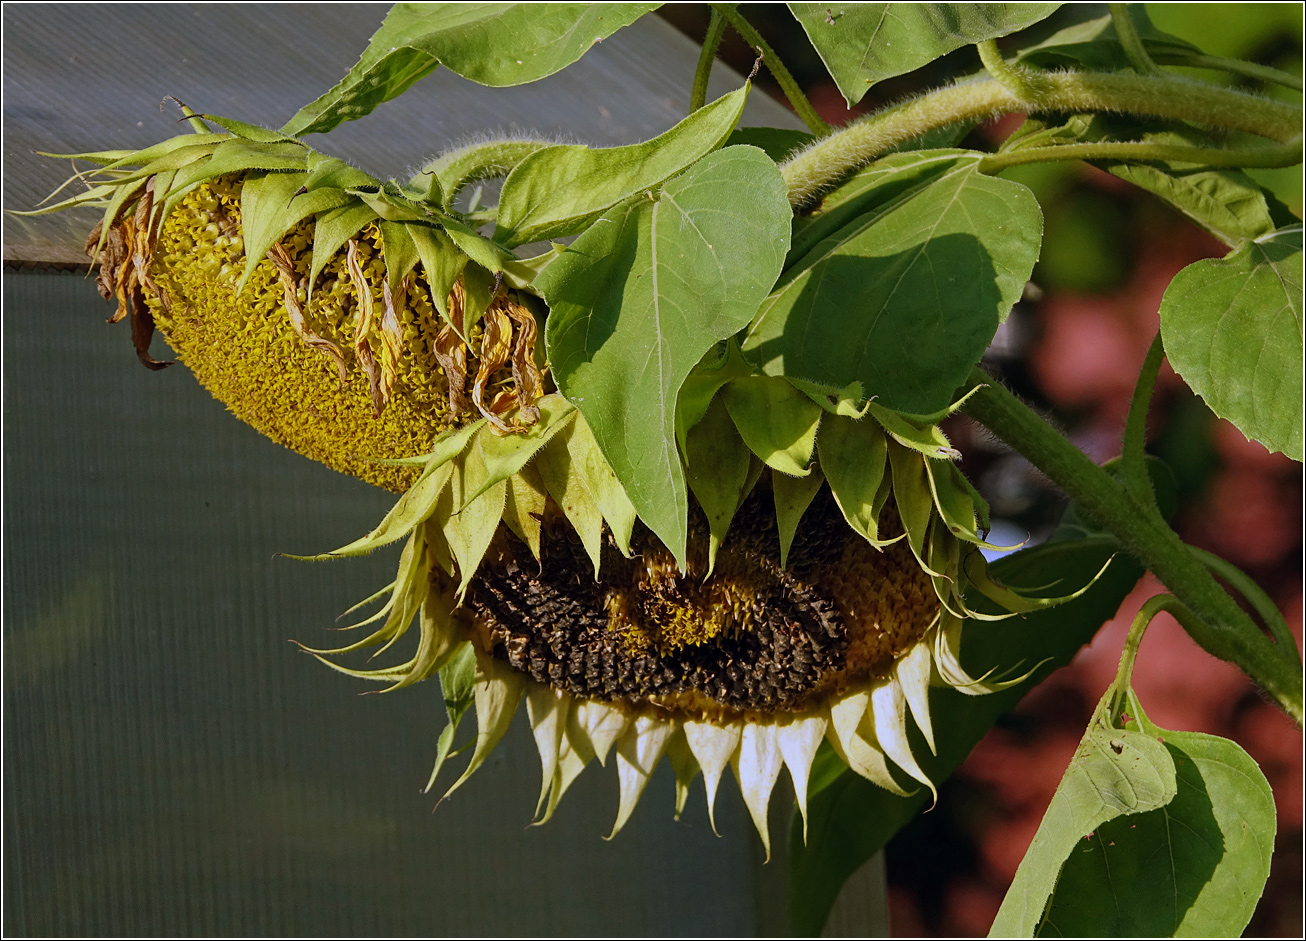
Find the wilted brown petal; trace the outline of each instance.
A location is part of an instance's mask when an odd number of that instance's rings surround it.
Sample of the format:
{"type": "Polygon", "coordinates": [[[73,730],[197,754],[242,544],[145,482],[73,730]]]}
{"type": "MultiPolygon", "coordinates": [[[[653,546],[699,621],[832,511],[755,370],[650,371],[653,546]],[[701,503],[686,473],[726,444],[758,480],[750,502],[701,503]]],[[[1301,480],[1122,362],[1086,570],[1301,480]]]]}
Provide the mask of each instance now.
{"type": "Polygon", "coordinates": [[[485,404],[486,385],[494,373],[508,362],[511,348],[512,321],[496,301],[484,313],[479,367],[473,387],[473,400],[479,412],[501,433],[509,434],[524,430],[514,427],[501,419],[496,412],[485,404]]]}
{"type": "Polygon", "coordinates": [[[349,239],[347,253],[347,266],[350,278],[359,296],[360,310],[360,320],[355,333],[354,347],[356,356],[369,381],[375,417],[379,417],[384,406],[384,398],[382,394],[380,371],[373,356],[367,337],[371,331],[374,317],[374,305],[370,287],[363,274],[357,258],[357,240],[349,239]]]}
{"type": "Polygon", "coordinates": [[[143,365],[152,370],[159,370],[171,365],[173,361],[160,361],[152,357],[148,351],[155,328],[153,316],[145,301],[144,295],[139,285],[133,284],[128,295],[132,339],[138,358],[143,365]]]}
{"type": "Polygon", "coordinates": [[[534,424],[538,420],[539,410],[536,405],[542,393],[543,376],[535,361],[535,350],[537,335],[537,324],[529,309],[509,299],[506,304],[507,313],[518,328],[511,361],[511,367],[516,386],[516,403],[521,409],[520,418],[526,425],[534,424]]]}
{"type": "Polygon", "coordinates": [[[402,334],[401,319],[399,313],[406,305],[410,276],[405,276],[400,285],[397,294],[392,292],[388,280],[383,284],[384,308],[380,327],[381,349],[381,377],[382,409],[388,401],[397,378],[398,366],[402,349],[402,334]]]}
{"type": "Polygon", "coordinates": [[[276,243],[269,249],[267,257],[277,269],[283,284],[284,302],[292,327],[300,338],[311,348],[321,351],[331,359],[336,367],[341,385],[346,381],[346,364],[341,350],[336,344],[316,334],[309,328],[306,317],[297,297],[298,282],[294,264],[289,254],[280,243],[276,243]]]}
{"type": "Polygon", "coordinates": [[[435,338],[433,354],[448,379],[448,397],[451,415],[458,416],[470,411],[465,390],[467,371],[468,350],[461,335],[464,325],[464,307],[465,295],[460,282],[455,284],[448,298],[449,318],[451,323],[442,327],[435,338]]]}

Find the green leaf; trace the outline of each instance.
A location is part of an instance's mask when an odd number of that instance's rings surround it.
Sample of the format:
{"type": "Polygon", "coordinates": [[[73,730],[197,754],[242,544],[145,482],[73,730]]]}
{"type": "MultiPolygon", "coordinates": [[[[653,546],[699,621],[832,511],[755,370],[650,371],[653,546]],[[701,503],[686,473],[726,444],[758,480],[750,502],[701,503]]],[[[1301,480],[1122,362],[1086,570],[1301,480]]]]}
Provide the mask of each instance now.
{"type": "Polygon", "coordinates": [[[462,718],[474,705],[475,669],[475,656],[470,642],[464,642],[455,655],[439,671],[441,686],[448,722],[438,738],[436,762],[424,791],[429,791],[433,786],[445,761],[449,756],[458,725],[462,718]]]}
{"type": "Polygon", "coordinates": [[[309,286],[310,294],[320,272],[350,238],[354,238],[365,226],[378,219],[376,211],[366,204],[356,203],[331,210],[318,217],[315,223],[309,286]]]}
{"type": "Polygon", "coordinates": [[[754,147],[731,147],[709,155],[668,183],[654,199],[641,196],[609,211],[543,271],[536,283],[552,309],[545,328],[548,353],[559,388],[582,412],[602,451],[643,520],[684,566],[688,501],[675,432],[678,393],[688,374],[715,343],[739,331],[753,316],[776,278],[788,246],[790,212],[785,185],[775,164],[754,147]]]}
{"type": "MultiPolygon", "coordinates": [[[[1103,696],[1006,895],[989,933],[991,937],[1033,937],[1057,885],[1064,863],[1090,841],[1098,827],[1114,818],[1156,810],[1170,803],[1177,793],[1175,762],[1163,742],[1146,732],[1111,727],[1110,705],[1115,689],[1113,685],[1103,696]]],[[[1154,860],[1149,865],[1155,868],[1159,861],[1154,860]]]]}
{"type": "MultiPolygon", "coordinates": [[[[1117,609],[1143,572],[1127,555],[1119,554],[1082,596],[1054,609],[1038,611],[997,623],[967,621],[963,632],[962,661],[974,677],[994,668],[1001,670],[1038,665],[1029,678],[1014,687],[976,698],[950,688],[931,687],[929,695],[937,755],[932,755],[914,726],[908,732],[924,773],[941,783],[966,757],[997,719],[1051,672],[1067,663],[1117,609]]],[[[929,802],[928,791],[901,799],[844,768],[839,775],[818,760],[809,790],[809,835],[804,846],[801,821],[794,817],[790,842],[791,928],[798,935],[818,935],[843,883],[929,802]]],[[[1011,554],[992,565],[993,576],[1014,587],[1035,590],[1054,585],[1066,593],[1087,584],[1119,547],[1109,538],[1097,537],[1044,545],[1011,554]]],[[[821,439],[835,422],[823,424],[821,439]]]]}
{"type": "Polygon", "coordinates": [[[808,466],[814,449],[817,430],[823,410],[807,396],[784,379],[764,376],[748,376],[734,379],[724,387],[722,394],[731,418],[748,448],[773,469],[792,476],[806,476],[810,470],[808,466]]]}
{"type": "Polygon", "coordinates": [[[786,567],[788,553],[802,517],[826,479],[820,468],[816,467],[807,477],[795,477],[783,474],[772,474],[772,481],[779,539],[781,568],[786,567]]]}
{"type": "Polygon", "coordinates": [[[895,154],[861,171],[850,183],[856,215],[841,228],[820,238],[799,261],[790,263],[781,285],[765,302],[741,344],[745,355],[769,374],[799,377],[838,389],[860,381],[864,395],[887,407],[909,413],[931,413],[945,406],[993,337],[999,323],[1021,295],[1039,252],[1042,216],[1034,196],[1021,185],[977,173],[979,154],[954,150],[895,154]]]}
{"type": "Polygon", "coordinates": [[[730,135],[742,113],[750,85],[745,85],[695,112],[663,134],[644,143],[620,147],[594,149],[581,145],[559,145],[539,150],[522,160],[509,174],[504,183],[498,207],[495,240],[511,247],[531,242],[578,233],[597,216],[622,201],[653,188],[719,147],[730,135]]]}
{"type": "Polygon", "coordinates": [[[912,71],[960,47],[1004,36],[1044,19],[1062,4],[1056,3],[858,3],[832,7],[825,3],[788,3],[790,10],[797,18],[850,107],[858,102],[875,82],[912,71]]]}
{"type": "Polygon", "coordinates": [[[327,132],[343,122],[365,116],[382,103],[397,96],[440,65],[481,84],[499,87],[528,83],[555,73],[579,59],[590,47],[661,4],[570,3],[396,3],[354,67],[338,85],[298,112],[281,130],[290,135],[327,132]]]}
{"type": "Polygon", "coordinates": [[[832,493],[850,528],[875,544],[883,544],[878,535],[878,516],[888,493],[882,488],[888,466],[888,449],[885,433],[877,423],[871,420],[858,421],[848,416],[839,415],[827,418],[821,428],[817,443],[820,467],[830,485],[832,493]]]}
{"type": "Polygon", "coordinates": [[[1173,367],[1218,416],[1230,420],[1245,435],[1300,462],[1303,458],[1302,252],[1300,226],[1246,245],[1222,259],[1201,260],[1182,270],[1167,288],[1160,307],[1161,328],[1165,351],[1173,367]]]}
{"type": "Polygon", "coordinates": [[[793,152],[814,142],[816,138],[811,133],[799,130],[763,127],[737,127],[728,137],[724,146],[746,145],[760,148],[775,162],[780,163],[793,152]]]}
{"type": "Polygon", "coordinates": [[[717,550],[724,540],[734,516],[743,500],[751,462],[748,448],[737,432],[721,396],[716,396],[712,400],[703,418],[688,430],[684,450],[688,485],[707,518],[709,526],[708,572],[712,571],[717,550]]]}
{"type": "Polygon", "coordinates": [[[1272,791],[1256,763],[1235,742],[1203,733],[1166,731],[1150,723],[1132,694],[1127,712],[1137,721],[1139,732],[1162,741],[1174,762],[1177,793],[1162,809],[1115,819],[1096,828],[1091,840],[1079,842],[1062,869],[1056,891],[1039,925],[1039,935],[1098,937],[1239,937],[1249,923],[1267,880],[1275,835],[1275,805],[1272,791]]]}
{"type": "Polygon", "coordinates": [[[332,552],[310,557],[292,556],[288,557],[315,560],[364,555],[403,537],[432,515],[449,476],[450,463],[465,449],[474,433],[484,423],[483,419],[443,436],[437,441],[422,473],[396,503],[372,532],[332,552]]]}

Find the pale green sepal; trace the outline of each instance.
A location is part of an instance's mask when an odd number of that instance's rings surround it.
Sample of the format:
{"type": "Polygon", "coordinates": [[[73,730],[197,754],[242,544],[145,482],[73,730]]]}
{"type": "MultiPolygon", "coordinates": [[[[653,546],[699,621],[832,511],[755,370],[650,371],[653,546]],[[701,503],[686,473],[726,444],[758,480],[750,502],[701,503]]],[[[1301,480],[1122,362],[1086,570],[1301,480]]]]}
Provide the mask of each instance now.
{"type": "MultiPolygon", "coordinates": [[[[182,148],[198,146],[206,147],[210,153],[217,145],[232,139],[230,134],[213,132],[205,134],[183,134],[155,144],[141,150],[126,153],[104,166],[97,172],[112,171],[129,167],[144,167],[182,148]]],[[[73,159],[92,159],[92,155],[72,155],[73,159]]]]}
{"type": "Polygon", "coordinates": [[[499,435],[487,424],[477,436],[473,446],[481,450],[486,476],[472,494],[466,498],[458,513],[492,486],[514,475],[561,429],[576,416],[575,407],[558,394],[554,393],[541,398],[538,403],[540,413],[538,421],[522,434],[499,435]]]}
{"type": "Polygon", "coordinates": [[[541,561],[541,521],[546,508],[547,498],[545,487],[537,471],[533,467],[525,466],[508,479],[503,522],[515,535],[527,545],[537,562],[541,561]]]}
{"type": "Polygon", "coordinates": [[[519,270],[518,259],[500,245],[482,236],[473,228],[452,215],[431,208],[426,213],[441,225],[455,244],[472,260],[491,272],[505,271],[510,268],[519,270]]]}
{"type": "Polygon", "coordinates": [[[744,489],[751,463],[751,454],[736,430],[723,402],[718,396],[713,401],[703,419],[689,429],[684,448],[687,483],[708,521],[709,537],[707,574],[711,576],[717,552],[729,529],[732,520],[746,494],[744,489]]]}
{"type": "Polygon", "coordinates": [[[872,722],[877,743],[883,752],[914,779],[926,785],[937,803],[937,788],[920,767],[911,750],[907,735],[907,706],[903,691],[895,680],[891,678],[873,689],[871,695],[871,711],[868,717],[872,722]]]}
{"type": "MultiPolygon", "coordinates": [[[[410,234],[427,277],[433,303],[445,322],[452,324],[448,304],[450,294],[468,260],[443,230],[426,226],[411,226],[410,234]]],[[[456,325],[456,329],[461,329],[461,325],[456,325]]]]}
{"type": "Polygon", "coordinates": [[[574,455],[573,467],[584,485],[588,489],[608,526],[615,544],[625,557],[631,557],[630,543],[637,512],[616,475],[604,457],[584,416],[578,410],[567,445],[574,455]]]}
{"type": "Polygon", "coordinates": [[[419,257],[411,232],[421,226],[382,220],[378,225],[381,238],[383,256],[386,269],[386,281],[392,293],[397,293],[402,282],[418,263],[419,257]]]}
{"type": "Polygon", "coordinates": [[[787,381],[806,395],[823,410],[830,414],[843,416],[854,419],[860,419],[866,414],[869,402],[864,400],[861,382],[854,381],[844,388],[837,388],[806,380],[786,376],[787,381]]]}
{"type": "Polygon", "coordinates": [[[305,152],[302,147],[282,144],[254,145],[238,140],[229,140],[218,145],[208,159],[195,162],[178,169],[178,174],[174,184],[174,193],[169,194],[170,203],[175,193],[187,190],[195,185],[224,175],[252,171],[302,171],[305,167],[305,152]]]}
{"type": "Polygon", "coordinates": [[[262,262],[273,244],[304,217],[296,212],[304,206],[303,202],[291,208],[292,200],[308,178],[307,171],[273,173],[250,173],[243,183],[240,200],[242,234],[246,257],[246,264],[236,287],[237,296],[241,293],[258,264],[262,262]]]}
{"type": "Polygon", "coordinates": [[[929,687],[932,669],[931,649],[929,644],[921,642],[914,645],[893,667],[894,682],[899,686],[914,719],[932,753],[937,754],[929,705],[929,687]]]}
{"type": "Polygon", "coordinates": [[[257,143],[281,143],[286,142],[293,143],[306,148],[302,143],[295,138],[263,127],[232,119],[205,113],[201,113],[197,116],[221,127],[232,134],[242,139],[257,143]]]}
{"type": "Polygon", "coordinates": [[[950,532],[956,537],[983,548],[1011,551],[1021,546],[1002,547],[989,543],[979,535],[977,522],[981,515],[974,502],[971,489],[963,484],[964,476],[953,463],[941,461],[926,461],[931,491],[940,516],[950,532]]]}
{"type": "Polygon", "coordinates": [[[582,422],[573,420],[562,433],[554,435],[539,452],[534,463],[549,495],[559,507],[579,537],[594,565],[596,580],[599,574],[603,536],[603,515],[589,489],[581,480],[575,469],[581,462],[568,444],[582,422]]]}
{"type": "Polygon", "coordinates": [[[394,583],[393,581],[380,589],[372,595],[353,605],[341,614],[336,620],[339,620],[361,609],[385,596],[393,587],[394,583]]]}
{"type": "Polygon", "coordinates": [[[462,718],[475,702],[474,690],[476,670],[476,658],[471,644],[464,641],[446,663],[439,670],[442,693],[449,722],[439,735],[435,764],[423,792],[429,793],[438,777],[444,763],[450,755],[457,728],[462,718]]]}
{"type": "Polygon", "coordinates": [[[310,151],[307,156],[306,165],[309,172],[309,178],[304,185],[308,193],[323,187],[341,190],[379,183],[376,178],[341,159],[310,151]]]}
{"type": "Polygon", "coordinates": [[[110,226],[118,217],[126,207],[140,198],[146,187],[146,181],[139,181],[133,185],[124,185],[114,194],[106,208],[103,218],[104,222],[98,243],[91,257],[97,258],[103,249],[108,237],[110,226]]]}
{"type": "Polygon", "coordinates": [[[979,384],[970,389],[959,398],[941,410],[927,414],[919,414],[904,412],[894,412],[907,421],[919,426],[937,425],[946,418],[960,410],[967,400],[982,388],[985,388],[984,384],[979,384]]]}
{"type": "Polygon", "coordinates": [[[934,503],[925,466],[927,459],[919,452],[900,445],[895,439],[889,442],[889,461],[892,473],[894,499],[900,519],[907,533],[907,541],[922,568],[932,575],[941,576],[945,573],[930,568],[925,548],[929,525],[933,514],[934,503]]]}
{"type": "Polygon", "coordinates": [[[503,514],[506,501],[506,481],[501,479],[485,488],[480,487],[488,477],[482,440],[487,431],[483,428],[463,454],[463,459],[452,463],[453,470],[446,489],[441,493],[432,516],[440,527],[456,561],[460,579],[456,597],[461,602],[493,538],[503,514]],[[465,495],[480,490],[476,499],[467,500],[465,495]]]}
{"type": "Polygon", "coordinates": [[[430,516],[451,472],[447,466],[467,445],[474,432],[480,427],[483,419],[446,434],[439,439],[426,461],[426,467],[418,479],[401,497],[371,533],[335,551],[313,556],[287,556],[295,559],[315,561],[366,554],[381,546],[397,541],[430,516]]]}
{"type": "Polygon", "coordinates": [[[378,218],[376,212],[364,203],[343,206],[320,215],[315,222],[312,258],[309,279],[309,289],[310,295],[321,271],[349,239],[355,237],[366,226],[378,218]]]}
{"type": "Polygon", "coordinates": [[[775,725],[746,723],[743,728],[739,746],[731,763],[751,817],[765,848],[765,861],[769,861],[771,853],[769,836],[768,813],[770,796],[783,764],[783,758],[777,739],[775,725]]]}
{"type": "Polygon", "coordinates": [[[714,355],[711,350],[688,376],[677,395],[676,408],[676,437],[681,453],[685,453],[687,431],[704,418],[719,389],[732,379],[754,374],[754,368],[744,360],[734,339],[725,340],[725,351],[720,357],[707,362],[714,355]]]}
{"type": "Polygon", "coordinates": [[[1114,556],[1107,561],[1088,583],[1076,591],[1069,594],[1055,597],[1027,597],[998,582],[989,575],[988,567],[981,553],[972,550],[963,559],[962,566],[969,581],[986,597],[1012,612],[1023,613],[1052,607],[1076,599],[1093,586],[1106,570],[1114,556]]]}
{"type": "Polygon", "coordinates": [[[447,790],[443,798],[447,798],[460,788],[483,763],[505,734],[517,709],[526,684],[526,677],[512,669],[509,665],[476,649],[476,670],[474,693],[478,724],[476,746],[468,766],[459,779],[447,790]]]}
{"type": "Polygon", "coordinates": [[[731,380],[721,391],[727,408],[745,444],[771,468],[792,476],[806,476],[810,471],[809,465],[815,444],[822,409],[782,377],[747,376],[731,380]]]}
{"type": "Polygon", "coordinates": [[[794,477],[783,474],[772,474],[772,483],[779,538],[781,568],[786,567],[788,554],[802,516],[826,479],[820,467],[813,467],[812,473],[805,477],[794,477]]]}
{"type": "Polygon", "coordinates": [[[628,820],[664,751],[667,741],[674,726],[673,722],[652,716],[643,715],[638,717],[617,743],[617,765],[620,793],[618,814],[612,831],[605,839],[612,840],[628,820]]]}
{"type": "Polygon", "coordinates": [[[810,770],[820,744],[826,735],[828,720],[823,714],[777,718],[776,730],[777,742],[786,766],[789,771],[803,823],[804,844],[806,843],[808,827],[807,802],[810,770]]]}
{"type": "Polygon", "coordinates": [[[915,450],[931,458],[952,460],[960,457],[960,452],[954,450],[937,425],[918,426],[896,411],[880,406],[873,402],[867,402],[867,409],[894,439],[905,447],[915,450]]]}
{"type": "MultiPolygon", "coordinates": [[[[55,204],[28,211],[6,210],[14,215],[35,217],[59,212],[81,206],[108,207],[114,198],[124,193],[125,184],[113,183],[96,185],[84,192],[55,204]]],[[[143,183],[137,179],[138,188],[136,192],[138,196],[143,183]]],[[[127,197],[122,195],[118,203],[126,202],[127,197]]],[[[104,216],[106,221],[111,218],[107,211],[104,216]]],[[[79,177],[74,177],[70,182],[78,181],[79,177]]],[[[69,184],[65,182],[60,189],[69,184]]]]}
{"type": "Polygon", "coordinates": [[[542,784],[534,815],[538,821],[555,783],[560,752],[571,702],[570,694],[543,684],[531,684],[526,692],[528,718],[541,760],[542,784]]]}
{"type": "Polygon", "coordinates": [[[900,796],[910,796],[893,778],[884,755],[874,742],[859,734],[859,729],[870,727],[870,723],[863,724],[870,702],[870,693],[864,690],[853,693],[829,705],[829,720],[826,736],[838,755],[854,772],[876,784],[900,796]]]}
{"type": "Polygon", "coordinates": [[[675,778],[675,803],[674,818],[679,821],[688,800],[690,786],[700,770],[686,739],[683,729],[676,726],[669,739],[666,749],[666,754],[675,778]]]}
{"type": "MultiPolygon", "coordinates": [[[[343,654],[379,644],[383,644],[378,654],[384,651],[407,630],[426,595],[429,581],[427,577],[429,570],[425,562],[425,532],[420,528],[412,532],[401,554],[395,581],[392,583],[391,596],[380,612],[355,627],[370,623],[386,614],[386,619],[382,626],[370,635],[352,644],[333,649],[316,649],[301,645],[307,651],[319,656],[331,656],[343,654]]],[[[387,675],[404,668],[394,667],[382,670],[387,675]]],[[[359,671],[356,675],[375,675],[375,671],[359,671]]]]}
{"type": "Polygon", "coordinates": [[[823,424],[817,439],[817,449],[820,467],[830,486],[834,498],[850,528],[879,549],[896,541],[879,539],[878,516],[884,502],[879,497],[883,483],[887,482],[888,447],[885,433],[876,422],[859,421],[847,416],[831,416],[823,424]]]}
{"type": "Polygon", "coordinates": [[[742,734],[742,724],[737,722],[721,725],[711,722],[688,720],[683,723],[687,744],[703,772],[709,818],[714,833],[719,836],[714,817],[714,803],[719,784],[724,771],[738,750],[742,734]]]}
{"type": "MultiPolygon", "coordinates": [[[[413,658],[406,664],[407,672],[390,687],[381,692],[390,692],[413,685],[426,679],[445,665],[454,654],[458,644],[459,634],[453,627],[454,602],[447,592],[427,587],[423,592],[424,597],[418,610],[420,631],[418,648],[413,658]]],[[[427,563],[417,572],[417,577],[429,586],[430,582],[430,569],[427,563]]]]}
{"type": "Polygon", "coordinates": [[[932,646],[935,666],[944,682],[961,694],[975,696],[985,695],[1007,689],[1026,681],[1045,661],[1041,661],[1022,675],[1006,680],[989,679],[997,670],[990,670],[978,678],[972,678],[961,664],[960,653],[963,619],[946,612],[941,612],[939,627],[935,630],[932,646]]]}

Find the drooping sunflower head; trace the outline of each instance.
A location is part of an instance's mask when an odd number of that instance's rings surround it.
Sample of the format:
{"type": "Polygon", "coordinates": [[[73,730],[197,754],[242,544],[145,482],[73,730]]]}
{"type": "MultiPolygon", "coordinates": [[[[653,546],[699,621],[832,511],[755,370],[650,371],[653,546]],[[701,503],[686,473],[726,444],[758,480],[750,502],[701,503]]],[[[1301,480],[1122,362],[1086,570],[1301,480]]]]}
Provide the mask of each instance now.
{"type": "Polygon", "coordinates": [[[156,326],[209,391],[258,430],[310,457],[403,494],[374,532],[318,559],[355,555],[404,540],[398,570],[379,611],[354,626],[380,625],[353,645],[314,652],[340,671],[401,688],[439,674],[452,724],[442,739],[432,782],[449,754],[460,719],[474,708],[478,726],[472,758],[451,793],[485,761],[524,699],[544,770],[537,815],[543,822],[587,763],[614,759],[620,784],[619,831],[663,756],[676,772],[678,815],[700,771],[710,813],[724,769],[731,767],[764,842],[769,795],[786,767],[805,817],[808,773],[824,740],[853,771],[896,793],[930,782],[908,744],[909,724],[934,748],[928,689],[939,682],[976,695],[1004,684],[966,673],[957,653],[971,589],[1014,611],[1028,602],[989,580],[981,554],[986,507],[958,470],[935,416],[906,416],[862,399],[859,389],[833,390],[757,372],[728,340],[718,362],[700,364],[680,446],[692,494],[686,554],[678,560],[642,522],[580,410],[550,386],[539,328],[548,311],[530,285],[544,261],[518,260],[451,209],[437,177],[386,184],[280,134],[212,118],[224,130],[185,135],[144,151],[79,155],[100,164],[87,193],[52,208],[93,203],[106,209],[88,244],[103,295],[116,298],[143,364],[161,369],[148,350],[156,326]],[[389,669],[351,669],[334,658],[398,641],[417,620],[420,636],[412,658],[389,669]]]}

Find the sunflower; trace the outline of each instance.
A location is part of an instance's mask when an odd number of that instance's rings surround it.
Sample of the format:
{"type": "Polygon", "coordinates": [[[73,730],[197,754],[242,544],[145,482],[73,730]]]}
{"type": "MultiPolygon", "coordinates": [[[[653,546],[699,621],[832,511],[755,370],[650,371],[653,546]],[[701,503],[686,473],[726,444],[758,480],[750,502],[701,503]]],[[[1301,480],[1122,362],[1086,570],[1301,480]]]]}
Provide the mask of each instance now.
{"type": "Polygon", "coordinates": [[[403,540],[395,581],[362,604],[383,603],[354,627],[378,625],[354,644],[312,653],[342,672],[402,689],[439,673],[452,723],[441,738],[432,785],[450,754],[460,717],[474,708],[477,726],[470,762],[445,795],[459,789],[495,748],[524,698],[543,767],[537,821],[547,820],[576,776],[592,761],[616,764],[621,797],[612,836],[622,828],[663,756],[675,771],[677,817],[701,772],[710,816],[719,784],[729,766],[769,853],[767,807],[782,768],[787,768],[805,822],[808,776],[824,740],[851,769],[896,794],[918,785],[935,789],[908,745],[910,724],[934,747],[928,687],[939,683],[976,696],[1017,681],[971,676],[958,659],[963,622],[980,616],[966,601],[972,588],[1013,612],[1051,602],[1026,600],[989,579],[981,553],[987,508],[959,471],[936,416],[907,416],[862,399],[858,389],[834,390],[755,372],[730,340],[695,375],[707,393],[682,442],[694,502],[683,566],[642,523],[581,413],[551,386],[538,335],[547,311],[530,282],[550,256],[523,262],[483,236],[450,206],[460,183],[421,173],[409,184],[384,183],[281,134],[206,115],[214,125],[145,150],[74,155],[98,163],[85,193],[52,207],[100,204],[105,214],[87,243],[104,297],[118,299],[115,321],[129,317],[138,358],[151,369],[150,339],[157,328],[205,386],[243,420],[304,455],[402,494],[372,533],[318,559],[357,555],[403,540]],[[752,405],[783,400],[809,417],[795,441],[763,444],[745,417],[752,405]],[[345,667],[337,658],[368,648],[390,649],[417,621],[417,651],[404,663],[376,670],[345,667]],[[724,448],[741,457],[728,475],[704,455],[724,448]]]}

